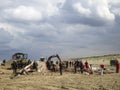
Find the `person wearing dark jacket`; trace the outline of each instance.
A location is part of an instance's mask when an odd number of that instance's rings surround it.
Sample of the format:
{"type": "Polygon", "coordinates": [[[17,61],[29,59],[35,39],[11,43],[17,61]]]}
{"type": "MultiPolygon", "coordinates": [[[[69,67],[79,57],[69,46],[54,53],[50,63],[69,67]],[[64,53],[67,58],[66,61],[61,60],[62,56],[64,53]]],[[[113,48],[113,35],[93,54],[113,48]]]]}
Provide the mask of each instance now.
{"type": "Polygon", "coordinates": [[[62,71],[63,67],[62,66],[62,62],[60,62],[59,65],[60,69],[59,67],[60,73],[60,75],[62,75],[62,71]]]}
{"type": "Polygon", "coordinates": [[[34,68],[37,72],[38,68],[38,65],[36,61],[34,61],[33,66],[33,70],[34,68]]]}
{"type": "Polygon", "coordinates": [[[77,59],[74,64],[74,69],[76,74],[77,72],[77,67],[79,67],[79,61],[77,59]]]}
{"type": "Polygon", "coordinates": [[[84,67],[83,62],[82,61],[78,62],[80,63],[80,71],[83,75],[84,67]]]}
{"type": "Polygon", "coordinates": [[[13,73],[16,77],[17,73],[17,63],[18,62],[14,61],[13,62],[11,65],[11,66],[13,70],[13,73]]]}

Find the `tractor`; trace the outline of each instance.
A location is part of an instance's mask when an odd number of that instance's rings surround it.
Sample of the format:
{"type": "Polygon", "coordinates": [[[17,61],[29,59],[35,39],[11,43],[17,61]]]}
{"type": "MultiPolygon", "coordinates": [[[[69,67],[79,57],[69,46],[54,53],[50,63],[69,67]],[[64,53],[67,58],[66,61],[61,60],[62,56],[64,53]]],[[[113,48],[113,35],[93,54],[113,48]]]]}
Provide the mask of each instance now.
{"type": "Polygon", "coordinates": [[[19,69],[24,67],[29,64],[30,64],[29,61],[28,59],[27,61],[28,55],[27,54],[18,52],[19,53],[16,53],[12,55],[12,59],[16,61],[17,63],[17,65],[19,69]]]}
{"type": "Polygon", "coordinates": [[[24,53],[18,53],[20,52],[16,53],[12,55],[12,59],[16,60],[23,59],[27,59],[28,55],[24,53]]]}

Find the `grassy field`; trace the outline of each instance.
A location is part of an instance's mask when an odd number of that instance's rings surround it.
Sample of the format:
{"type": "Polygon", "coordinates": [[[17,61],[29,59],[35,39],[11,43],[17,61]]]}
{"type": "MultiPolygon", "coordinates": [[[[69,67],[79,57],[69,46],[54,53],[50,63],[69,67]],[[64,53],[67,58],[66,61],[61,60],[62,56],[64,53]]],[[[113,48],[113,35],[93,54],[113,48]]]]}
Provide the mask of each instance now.
{"type": "Polygon", "coordinates": [[[110,60],[112,60],[116,59],[120,61],[120,54],[110,54],[110,55],[96,56],[87,57],[79,58],[73,58],[70,60],[74,60],[72,61],[77,60],[82,60],[84,62],[87,60],[89,63],[94,64],[105,64],[110,65],[110,60]]]}
{"type": "MultiPolygon", "coordinates": [[[[0,66],[0,90],[120,90],[120,73],[115,73],[115,67],[109,65],[109,60],[105,59],[104,58],[104,62],[103,59],[100,59],[99,61],[100,56],[97,60],[97,58],[92,60],[92,59],[89,60],[87,59],[89,63],[95,64],[97,63],[98,67],[101,63],[105,63],[105,67],[108,69],[103,72],[106,72],[106,74],[100,75],[99,73],[95,72],[93,74],[89,75],[82,74],[79,72],[78,71],[75,75],[72,71],[70,72],[63,72],[63,73],[62,77],[59,73],[60,72],[53,73],[55,72],[51,72],[46,75],[41,75],[41,74],[37,72],[29,73],[29,75],[24,75],[16,76],[16,77],[12,79],[10,78],[12,75],[12,70],[6,70],[7,66],[0,66]]],[[[72,68],[68,67],[70,68],[68,69],[74,69],[72,68]]]]}

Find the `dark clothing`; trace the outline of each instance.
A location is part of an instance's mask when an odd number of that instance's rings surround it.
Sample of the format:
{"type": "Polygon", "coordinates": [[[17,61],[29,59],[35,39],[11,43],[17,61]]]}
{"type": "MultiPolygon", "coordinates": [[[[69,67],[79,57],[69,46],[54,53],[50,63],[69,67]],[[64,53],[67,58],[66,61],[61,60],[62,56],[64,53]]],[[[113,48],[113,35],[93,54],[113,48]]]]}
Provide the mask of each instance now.
{"type": "Polygon", "coordinates": [[[77,61],[79,60],[75,61],[74,66],[75,74],[77,71],[78,66],[80,68],[80,72],[83,73],[84,67],[83,63],[81,62],[83,61],[77,61]]]}
{"type": "Polygon", "coordinates": [[[34,61],[33,66],[33,70],[34,68],[37,72],[38,69],[37,66],[38,66],[37,62],[34,61]]]}
{"type": "Polygon", "coordinates": [[[74,66],[75,74],[77,71],[77,66],[74,66]]]}
{"type": "Polygon", "coordinates": [[[61,76],[62,74],[62,67],[63,69],[62,64],[61,62],[59,65],[60,69],[59,67],[60,73],[61,76]]]}
{"type": "Polygon", "coordinates": [[[6,60],[2,60],[4,61],[0,64],[4,66],[5,66],[6,60]]]}
{"type": "Polygon", "coordinates": [[[77,59],[77,62],[76,60],[74,65],[77,67],[79,66],[79,61],[77,59]]]}
{"type": "Polygon", "coordinates": [[[79,67],[79,61],[77,61],[79,60],[75,61],[74,66],[75,74],[77,71],[77,67],[79,67]]]}
{"type": "Polygon", "coordinates": [[[83,64],[82,61],[79,62],[81,74],[82,72],[83,74],[84,66],[83,64]]]}
{"type": "Polygon", "coordinates": [[[23,68],[23,62],[21,61],[17,61],[17,68],[19,69],[23,68]]]}
{"type": "Polygon", "coordinates": [[[68,68],[68,61],[66,61],[66,68],[68,68]]]}
{"type": "Polygon", "coordinates": [[[13,64],[12,62],[11,66],[13,70],[13,74],[16,75],[17,75],[17,62],[13,61],[13,64]]]}
{"type": "Polygon", "coordinates": [[[70,64],[72,64],[71,60],[69,63],[70,67],[73,65],[70,64]]]}
{"type": "Polygon", "coordinates": [[[6,60],[3,60],[4,65],[6,62],[6,60]]]}
{"type": "Polygon", "coordinates": [[[47,68],[49,71],[51,69],[51,65],[49,61],[46,62],[47,68]]]}
{"type": "Polygon", "coordinates": [[[27,65],[31,64],[31,60],[28,60],[27,65]]]}
{"type": "Polygon", "coordinates": [[[17,69],[17,64],[14,60],[12,64],[11,63],[12,69],[17,69]]]}
{"type": "Polygon", "coordinates": [[[52,71],[55,72],[56,72],[55,68],[55,64],[52,64],[52,71]]]}

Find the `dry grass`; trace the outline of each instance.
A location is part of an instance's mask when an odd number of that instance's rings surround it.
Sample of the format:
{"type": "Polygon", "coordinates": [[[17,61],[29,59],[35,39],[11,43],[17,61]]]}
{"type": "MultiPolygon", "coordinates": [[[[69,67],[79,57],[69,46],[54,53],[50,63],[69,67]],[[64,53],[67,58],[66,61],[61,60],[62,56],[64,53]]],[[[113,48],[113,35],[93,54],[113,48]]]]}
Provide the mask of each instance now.
{"type": "MultiPolygon", "coordinates": [[[[50,73],[49,75],[44,76],[37,72],[30,73],[29,75],[24,75],[18,76],[12,79],[10,79],[10,77],[12,74],[12,70],[6,70],[6,67],[0,66],[0,72],[5,72],[2,74],[0,74],[0,90],[120,90],[120,73],[115,73],[115,67],[113,67],[109,66],[108,61],[99,61],[100,65],[102,63],[106,63],[106,67],[111,69],[113,73],[109,74],[100,75],[97,73],[92,74],[94,75],[85,75],[78,72],[79,73],[75,74],[72,72],[63,72],[63,74],[61,77],[58,72],[54,73],[50,73]]],[[[93,62],[91,60],[91,63],[96,63],[95,61],[93,62]]]]}

